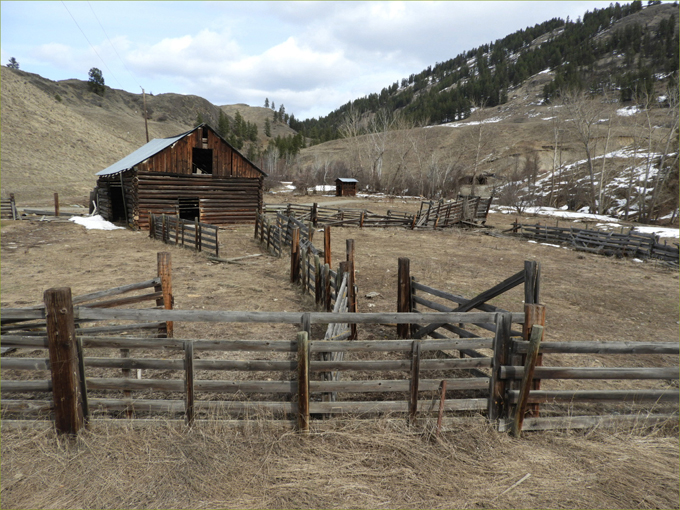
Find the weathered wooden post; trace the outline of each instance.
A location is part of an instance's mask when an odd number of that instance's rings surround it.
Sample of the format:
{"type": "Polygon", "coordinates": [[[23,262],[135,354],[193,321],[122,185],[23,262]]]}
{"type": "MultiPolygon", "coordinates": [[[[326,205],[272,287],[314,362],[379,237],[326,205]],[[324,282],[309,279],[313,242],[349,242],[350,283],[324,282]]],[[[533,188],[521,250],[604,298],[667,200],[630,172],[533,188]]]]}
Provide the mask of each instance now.
{"type": "Polygon", "coordinates": [[[331,226],[324,226],[324,263],[332,267],[331,250],[331,226]]]}
{"type": "Polygon", "coordinates": [[[154,215],[153,213],[149,213],[148,217],[149,221],[149,237],[152,239],[156,238],[155,237],[155,228],[154,215]]]}
{"type": "Polygon", "coordinates": [[[167,244],[168,237],[167,236],[167,220],[166,215],[164,212],[162,215],[162,234],[161,238],[162,242],[167,244]]]}
{"type": "MultiPolygon", "coordinates": [[[[348,281],[348,311],[351,313],[356,313],[358,308],[356,292],[355,267],[355,247],[353,239],[346,239],[346,251],[347,257],[349,278],[348,281]]],[[[354,322],[350,326],[350,340],[354,340],[358,339],[357,326],[354,322]]]]}
{"type": "Polygon", "coordinates": [[[318,203],[313,203],[311,214],[311,218],[312,224],[315,228],[317,226],[318,220],[318,203]]]}
{"type": "Polygon", "coordinates": [[[409,400],[409,423],[413,424],[417,414],[419,383],[419,374],[420,366],[421,346],[419,340],[414,340],[412,346],[411,369],[411,378],[409,388],[410,397],[409,400]]]}
{"type": "Polygon", "coordinates": [[[70,288],[53,288],[44,292],[45,311],[55,416],[55,426],[58,433],[75,434],[84,426],[83,396],[77,344],[71,290],[70,288]]]}
{"type": "MultiPolygon", "coordinates": [[[[398,313],[407,313],[411,312],[411,288],[410,265],[410,258],[400,257],[398,260],[398,296],[397,309],[398,313]]],[[[403,339],[411,338],[411,329],[410,324],[397,324],[397,337],[403,339]]]]}
{"type": "Polygon", "coordinates": [[[530,304],[538,304],[540,301],[540,264],[535,261],[525,261],[524,269],[525,275],[525,284],[524,288],[525,292],[525,303],[530,304]]]}
{"type": "Polygon", "coordinates": [[[194,401],[194,368],[193,341],[187,339],[184,343],[185,360],[184,358],[185,380],[185,416],[187,425],[192,426],[194,423],[194,412],[195,408],[194,401]]]}
{"type": "Polygon", "coordinates": [[[309,427],[310,416],[309,407],[309,343],[307,331],[302,331],[297,334],[298,360],[297,358],[298,392],[298,416],[297,425],[300,432],[309,433],[309,427]]]}
{"type": "MultiPolygon", "coordinates": [[[[524,310],[525,314],[525,321],[523,327],[523,340],[530,340],[530,337],[532,329],[535,325],[545,326],[545,306],[537,304],[525,304],[524,310]]],[[[539,417],[539,404],[529,404],[530,415],[534,417],[539,417]]],[[[532,380],[531,390],[540,390],[540,379],[532,380]]],[[[538,366],[542,366],[542,354],[538,353],[535,365],[538,366]]],[[[521,361],[524,363],[526,359],[526,354],[521,361]]],[[[544,340],[542,335],[540,341],[544,340]]]]}
{"type": "Polygon", "coordinates": [[[254,239],[257,239],[258,233],[258,226],[260,219],[260,213],[258,212],[256,212],[255,216],[254,235],[254,239]]]}
{"type": "Polygon", "coordinates": [[[511,331],[512,315],[509,313],[498,313],[495,320],[496,330],[493,345],[493,351],[492,374],[490,380],[490,384],[488,406],[488,418],[491,423],[508,416],[507,412],[508,406],[506,397],[507,385],[505,380],[500,377],[501,367],[508,364],[509,360],[511,340],[511,331]]]}
{"type": "Polygon", "coordinates": [[[331,284],[330,265],[326,262],[323,267],[324,279],[324,304],[326,312],[332,312],[332,305],[331,284]]]}
{"type": "Polygon", "coordinates": [[[535,324],[531,330],[529,343],[519,397],[515,410],[514,420],[512,426],[512,434],[516,437],[520,437],[528,400],[531,388],[536,364],[543,335],[543,326],[535,324]]]}
{"type": "Polygon", "coordinates": [[[291,270],[290,279],[291,283],[296,283],[299,281],[300,265],[300,252],[299,239],[300,239],[298,226],[292,229],[291,250],[291,270]]]}
{"type": "MultiPolygon", "coordinates": [[[[172,280],[171,257],[170,252],[157,252],[157,275],[161,280],[160,285],[156,286],[154,290],[157,292],[162,291],[163,296],[156,301],[157,306],[162,306],[167,310],[173,309],[174,299],[172,291],[172,280]]],[[[166,330],[168,338],[173,338],[173,321],[166,321],[166,330]]]]}
{"type": "Polygon", "coordinates": [[[322,267],[319,256],[318,254],[314,256],[315,284],[315,304],[318,306],[322,301],[323,296],[322,295],[323,286],[322,283],[322,267]]]}
{"type": "Polygon", "coordinates": [[[58,193],[54,193],[54,203],[55,217],[59,217],[60,214],[59,199],[58,193]]]}

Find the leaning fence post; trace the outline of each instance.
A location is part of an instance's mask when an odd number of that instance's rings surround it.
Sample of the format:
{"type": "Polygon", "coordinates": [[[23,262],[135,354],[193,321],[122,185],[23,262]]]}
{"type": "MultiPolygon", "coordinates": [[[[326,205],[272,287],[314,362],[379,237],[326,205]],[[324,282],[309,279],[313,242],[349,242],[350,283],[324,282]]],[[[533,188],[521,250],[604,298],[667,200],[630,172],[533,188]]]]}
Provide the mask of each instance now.
{"type": "MultiPolygon", "coordinates": [[[[173,309],[174,298],[172,291],[171,258],[170,252],[157,252],[157,275],[161,280],[160,289],[156,285],[155,292],[162,291],[163,296],[157,300],[157,305],[163,305],[164,309],[169,310],[173,309]]],[[[173,338],[173,321],[166,321],[167,338],[173,338]]]]}
{"type": "Polygon", "coordinates": [[[507,401],[506,397],[507,385],[505,380],[500,378],[501,367],[508,364],[510,349],[512,315],[508,313],[497,313],[495,318],[496,330],[493,345],[493,351],[492,372],[490,380],[490,387],[488,405],[488,420],[493,423],[502,418],[507,418],[507,401]]]}
{"type": "Polygon", "coordinates": [[[44,297],[52,387],[55,416],[55,426],[58,433],[76,434],[84,425],[84,418],[78,350],[75,327],[71,288],[54,288],[45,291],[44,297]]]}
{"type": "Polygon", "coordinates": [[[300,236],[299,229],[300,228],[296,227],[292,229],[291,252],[291,272],[290,277],[291,283],[296,283],[299,281],[300,263],[300,249],[299,242],[300,236]]]}
{"type": "Polygon", "coordinates": [[[324,263],[332,267],[331,252],[331,226],[324,226],[324,263]]]}
{"type": "MultiPolygon", "coordinates": [[[[397,313],[407,313],[411,312],[411,289],[410,266],[410,258],[400,257],[398,260],[398,294],[397,313]]],[[[411,334],[411,329],[410,324],[397,324],[397,334],[398,338],[405,339],[410,338],[411,334]]]]}
{"type": "Polygon", "coordinates": [[[520,436],[527,406],[528,399],[532,384],[534,372],[539,352],[540,344],[543,334],[543,326],[536,324],[531,329],[530,341],[527,354],[519,397],[515,410],[514,420],[512,426],[512,434],[516,437],[520,436]]]}
{"type": "MultiPolygon", "coordinates": [[[[529,340],[533,326],[538,325],[545,326],[545,306],[537,304],[525,304],[524,310],[525,314],[525,321],[523,327],[523,340],[529,340]]],[[[528,408],[531,412],[531,416],[538,417],[539,413],[539,404],[530,404],[528,408]]],[[[540,379],[532,380],[532,390],[540,390],[540,379]]],[[[536,360],[536,366],[542,366],[542,354],[539,353],[536,360]]],[[[522,358],[522,363],[525,363],[526,355],[522,358]]]]}
{"type": "Polygon", "coordinates": [[[419,383],[420,357],[421,346],[419,340],[414,340],[412,346],[411,373],[411,378],[409,388],[410,395],[409,406],[409,422],[413,424],[417,414],[419,383]]]}
{"type": "Polygon", "coordinates": [[[194,422],[194,370],[193,341],[187,339],[184,343],[185,361],[184,359],[185,379],[185,416],[187,425],[192,426],[194,422]]]}
{"type": "Polygon", "coordinates": [[[307,331],[302,331],[297,334],[298,359],[297,360],[298,382],[298,430],[302,432],[308,433],[310,417],[309,408],[309,339],[307,331]]]}

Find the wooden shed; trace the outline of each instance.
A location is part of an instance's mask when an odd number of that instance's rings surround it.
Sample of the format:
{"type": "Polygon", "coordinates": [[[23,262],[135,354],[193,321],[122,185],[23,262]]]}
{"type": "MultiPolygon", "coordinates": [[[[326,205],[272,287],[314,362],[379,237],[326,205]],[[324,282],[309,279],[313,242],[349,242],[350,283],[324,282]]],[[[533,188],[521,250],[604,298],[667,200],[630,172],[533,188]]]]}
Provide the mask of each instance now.
{"type": "Polygon", "coordinates": [[[358,181],[353,178],[338,178],[335,180],[336,186],[336,196],[356,196],[357,190],[358,181]]]}
{"type": "Polygon", "coordinates": [[[135,229],[149,229],[149,213],[178,215],[183,219],[193,220],[198,217],[199,221],[216,225],[254,222],[263,205],[263,181],[266,174],[250,161],[205,123],[187,132],[173,137],[153,140],[109,167],[99,172],[96,190],[97,204],[101,215],[107,220],[125,224],[135,229]]]}

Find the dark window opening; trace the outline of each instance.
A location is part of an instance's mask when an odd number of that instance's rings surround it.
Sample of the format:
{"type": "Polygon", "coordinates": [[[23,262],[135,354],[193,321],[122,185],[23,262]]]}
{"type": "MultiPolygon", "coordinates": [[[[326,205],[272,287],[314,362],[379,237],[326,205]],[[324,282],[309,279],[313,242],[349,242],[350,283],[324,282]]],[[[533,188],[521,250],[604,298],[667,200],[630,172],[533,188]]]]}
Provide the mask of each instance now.
{"type": "Polygon", "coordinates": [[[212,149],[193,148],[192,153],[192,173],[197,174],[213,174],[213,164],[212,149]]]}
{"type": "Polygon", "coordinates": [[[193,221],[198,217],[200,221],[200,215],[199,198],[179,198],[178,201],[179,214],[180,218],[186,220],[193,221]]]}
{"type": "Polygon", "coordinates": [[[124,222],[126,219],[122,187],[113,185],[108,188],[109,189],[110,207],[111,217],[108,221],[115,222],[124,222]]]}
{"type": "Polygon", "coordinates": [[[202,138],[207,139],[208,137],[208,129],[205,125],[202,129],[202,138]]]}

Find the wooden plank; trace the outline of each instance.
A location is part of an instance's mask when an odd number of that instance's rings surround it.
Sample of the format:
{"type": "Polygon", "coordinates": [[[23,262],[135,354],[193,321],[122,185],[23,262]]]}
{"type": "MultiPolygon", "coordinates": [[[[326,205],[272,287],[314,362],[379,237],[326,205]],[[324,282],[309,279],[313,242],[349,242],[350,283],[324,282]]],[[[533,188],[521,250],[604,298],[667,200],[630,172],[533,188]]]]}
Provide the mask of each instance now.
{"type": "MultiPolygon", "coordinates": [[[[408,413],[409,401],[379,401],[357,402],[337,401],[335,402],[310,402],[310,413],[328,414],[345,413],[355,413],[359,414],[399,412],[408,413]]],[[[487,399],[447,399],[444,403],[444,411],[478,411],[486,409],[487,403],[487,399]]],[[[418,406],[422,412],[429,412],[434,413],[438,412],[438,407],[434,405],[432,400],[422,400],[418,402],[418,406]]]]}
{"type": "Polygon", "coordinates": [[[13,392],[48,392],[53,390],[53,384],[52,380],[3,380],[0,386],[0,390],[2,393],[13,392]]]}
{"type": "MultiPolygon", "coordinates": [[[[634,426],[637,430],[641,427],[649,427],[665,423],[672,423],[677,424],[678,420],[678,414],[637,414],[631,415],[579,416],[554,417],[534,418],[527,418],[523,425],[523,430],[535,431],[544,430],[550,430],[579,429],[595,427],[599,428],[618,427],[625,425],[634,426]]],[[[510,423],[503,423],[499,427],[500,432],[508,431],[511,425],[510,423]]]]}
{"type": "MultiPolygon", "coordinates": [[[[310,342],[310,352],[377,352],[382,351],[407,352],[411,350],[412,346],[412,340],[386,340],[364,341],[327,341],[317,340],[310,342]]],[[[465,349],[492,348],[493,344],[493,338],[480,338],[473,340],[448,338],[444,340],[421,340],[421,351],[456,350],[465,349]]]]}
{"type": "MultiPolygon", "coordinates": [[[[680,367],[674,367],[652,368],[641,368],[619,367],[614,368],[586,367],[536,367],[534,371],[534,377],[538,379],[638,379],[662,379],[669,380],[678,379],[680,367]]],[[[501,378],[506,379],[523,379],[525,371],[524,367],[506,366],[501,368],[501,378]]]]}
{"type": "MultiPolygon", "coordinates": [[[[311,372],[342,371],[380,371],[411,370],[411,362],[408,360],[381,360],[379,361],[312,361],[310,367],[311,372]]],[[[473,368],[490,368],[492,364],[492,358],[471,358],[459,359],[454,358],[450,359],[420,359],[420,370],[463,370],[473,368]]]]}
{"type": "MultiPolygon", "coordinates": [[[[576,341],[572,342],[542,342],[539,350],[543,353],[597,354],[674,354],[676,355],[680,353],[680,344],[676,342],[612,342],[590,341],[576,341]]],[[[528,346],[528,341],[513,340],[515,353],[526,353],[528,346]]]]}
{"type": "MultiPolygon", "coordinates": [[[[173,310],[174,299],[172,291],[172,287],[171,256],[169,252],[159,252],[157,255],[157,267],[158,277],[161,281],[163,300],[162,304],[166,310],[173,310]]],[[[173,337],[173,321],[166,321],[166,331],[168,339],[173,337]]]]}
{"type": "Polygon", "coordinates": [[[297,334],[298,356],[297,364],[298,372],[297,388],[298,394],[298,416],[297,420],[298,426],[298,430],[305,433],[309,432],[310,410],[310,403],[309,356],[309,339],[307,331],[302,331],[297,334]]]}
{"type": "Polygon", "coordinates": [[[55,288],[45,291],[44,298],[50,362],[52,379],[52,388],[55,405],[55,426],[58,433],[67,434],[76,434],[84,425],[84,418],[77,349],[73,308],[70,288],[55,288]]]}
{"type": "Polygon", "coordinates": [[[411,357],[411,377],[409,383],[409,421],[412,423],[416,418],[417,412],[420,372],[420,359],[421,355],[420,344],[417,340],[413,342],[411,357]]]}
{"type": "Polygon", "coordinates": [[[510,332],[511,320],[508,313],[497,315],[496,323],[497,327],[493,350],[494,351],[492,376],[490,379],[488,410],[489,421],[494,422],[508,415],[507,411],[506,392],[507,386],[501,376],[501,368],[509,361],[510,351],[510,332]]]}
{"type": "MultiPolygon", "coordinates": [[[[77,318],[91,320],[141,320],[160,321],[165,320],[195,322],[223,322],[282,323],[295,324],[300,322],[302,312],[251,312],[229,311],[189,310],[146,310],[124,309],[93,309],[78,307],[74,311],[77,318]]],[[[353,322],[359,324],[395,324],[414,323],[419,324],[436,322],[447,323],[484,323],[493,321],[495,314],[482,312],[423,313],[345,313],[311,312],[310,317],[313,324],[346,323],[353,322]]],[[[520,323],[524,321],[524,313],[512,313],[512,323],[520,323]]]]}
{"type": "Polygon", "coordinates": [[[539,350],[539,346],[543,336],[543,326],[535,324],[532,327],[529,343],[529,347],[523,372],[524,372],[517,404],[516,405],[512,430],[512,434],[516,437],[520,436],[525,415],[527,408],[529,394],[532,388],[532,384],[534,376],[534,370],[537,362],[539,350]]]}
{"type": "MultiPolygon", "coordinates": [[[[410,259],[401,256],[398,260],[398,286],[397,313],[405,313],[412,312],[412,297],[410,269],[410,259]]],[[[401,339],[406,339],[411,337],[411,328],[409,324],[399,324],[397,327],[397,337],[401,339]]]]}
{"type": "Polygon", "coordinates": [[[194,424],[195,413],[194,390],[194,363],[193,344],[190,340],[184,342],[185,355],[184,359],[185,381],[185,418],[188,425],[191,426],[194,424]]]}
{"type": "MultiPolygon", "coordinates": [[[[632,402],[677,402],[680,396],[680,392],[676,389],[654,390],[641,390],[540,390],[532,391],[528,399],[528,403],[541,403],[554,402],[559,403],[582,402],[621,401],[632,402]]],[[[519,395],[519,390],[508,390],[508,396],[510,403],[517,403],[519,395]]]]}

